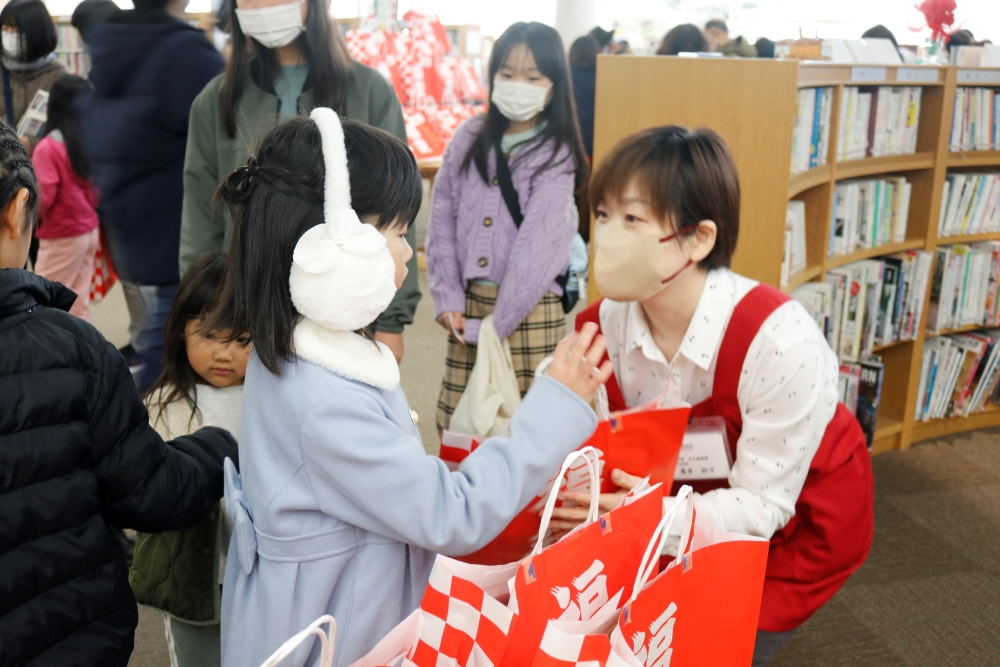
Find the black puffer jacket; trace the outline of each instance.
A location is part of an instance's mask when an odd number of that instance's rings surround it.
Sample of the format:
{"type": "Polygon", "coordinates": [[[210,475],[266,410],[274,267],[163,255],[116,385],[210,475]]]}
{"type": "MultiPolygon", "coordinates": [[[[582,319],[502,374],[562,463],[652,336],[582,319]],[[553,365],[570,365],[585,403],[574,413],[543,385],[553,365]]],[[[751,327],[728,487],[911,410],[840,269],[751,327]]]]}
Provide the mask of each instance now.
{"type": "Polygon", "coordinates": [[[225,457],[237,458],[236,442],[223,430],[206,428],[166,445],[151,427],[123,357],[91,326],[65,312],[76,296],[65,288],[22,270],[0,270],[0,665],[125,666],[132,651],[137,610],[123,557],[109,532],[108,524],[151,532],[185,528],[194,524],[222,496],[222,463],[225,457]]]}

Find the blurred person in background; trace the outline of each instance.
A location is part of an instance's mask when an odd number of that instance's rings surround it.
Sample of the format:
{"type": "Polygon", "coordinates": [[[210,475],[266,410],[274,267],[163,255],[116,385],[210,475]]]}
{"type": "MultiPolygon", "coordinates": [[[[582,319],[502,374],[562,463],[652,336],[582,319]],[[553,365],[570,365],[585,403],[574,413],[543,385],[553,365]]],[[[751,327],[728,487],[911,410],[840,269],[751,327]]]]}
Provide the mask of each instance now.
{"type": "MultiPolygon", "coordinates": [[[[329,0],[237,0],[230,5],[231,51],[225,72],[210,82],[191,107],[191,126],[184,169],[184,195],[179,262],[182,275],[193,261],[207,252],[228,251],[234,228],[229,214],[212,208],[217,185],[248,160],[249,153],[280,120],[309,112],[316,106],[329,106],[343,116],[384,130],[407,142],[401,107],[392,86],[378,72],[352,59],[338,25],[329,16],[329,0]]],[[[416,252],[408,264],[409,274],[387,310],[372,323],[373,337],[389,347],[398,361],[404,354],[403,327],[412,323],[420,297],[416,252]]],[[[414,225],[405,234],[410,247],[417,248],[414,225]]]]}
{"type": "Polygon", "coordinates": [[[712,19],[706,23],[704,31],[705,37],[708,42],[711,51],[721,53],[728,57],[757,57],[757,53],[753,45],[741,36],[730,39],[728,32],[728,27],[725,21],[721,19],[712,19]]]}
{"type": "Polygon", "coordinates": [[[183,193],[183,167],[191,104],[207,83],[224,67],[223,59],[200,31],[181,19],[188,0],[135,0],[135,10],[113,13],[108,20],[87,30],[93,65],[89,76],[96,90],[83,110],[81,129],[95,182],[102,194],[100,212],[113,264],[121,280],[136,334],[133,340],[139,369],[137,383],[142,392],[161,375],[163,351],[163,327],[179,281],[178,259],[183,193]]]}
{"type": "Polygon", "coordinates": [[[709,45],[703,32],[696,26],[692,24],[681,24],[673,28],[665,34],[656,52],[657,55],[675,56],[683,52],[709,52],[709,45]]]}
{"type": "Polygon", "coordinates": [[[597,57],[601,50],[600,44],[592,37],[588,35],[579,38],[574,41],[569,52],[569,60],[576,111],[585,150],[588,159],[592,158],[593,148],[594,110],[596,87],[596,71],[597,57]]]}
{"type": "MultiPolygon", "coordinates": [[[[55,81],[67,72],[54,53],[58,43],[56,30],[47,8],[41,0],[11,0],[0,12],[0,25],[2,29],[2,66],[3,96],[0,115],[15,129],[39,90],[48,92],[55,81]]],[[[30,156],[41,137],[18,136],[30,156]]]]}
{"type": "Polygon", "coordinates": [[[770,59],[775,57],[775,43],[771,40],[765,37],[761,37],[754,43],[754,47],[757,52],[757,57],[770,59]]]}
{"type": "Polygon", "coordinates": [[[891,41],[902,61],[906,63],[906,59],[900,49],[894,34],[882,24],[878,24],[868,29],[861,35],[862,39],[868,39],[872,38],[883,39],[887,39],[891,41]]]}
{"type": "Polygon", "coordinates": [[[87,45],[90,29],[122,11],[113,0],[83,0],[74,10],[71,19],[71,25],[78,30],[85,47],[85,51],[89,52],[87,45]]]}
{"type": "Polygon", "coordinates": [[[588,35],[596,40],[599,45],[601,52],[608,52],[612,47],[612,43],[614,35],[613,31],[608,31],[597,25],[588,35]]]}

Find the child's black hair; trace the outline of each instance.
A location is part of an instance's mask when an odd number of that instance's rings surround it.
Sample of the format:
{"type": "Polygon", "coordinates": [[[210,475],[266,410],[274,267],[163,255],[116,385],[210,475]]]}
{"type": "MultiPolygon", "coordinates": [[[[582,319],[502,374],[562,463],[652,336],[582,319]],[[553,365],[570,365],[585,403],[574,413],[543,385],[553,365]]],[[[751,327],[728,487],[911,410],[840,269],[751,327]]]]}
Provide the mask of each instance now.
{"type": "MultiPolygon", "coordinates": [[[[495,78],[513,48],[522,43],[532,52],[538,71],[552,81],[551,98],[540,114],[548,123],[538,137],[516,155],[517,161],[540,149],[551,140],[553,144],[551,157],[537,169],[537,173],[567,161],[575,174],[575,184],[578,189],[584,184],[588,173],[588,163],[577,118],[567,58],[558,32],[550,26],[536,22],[517,22],[508,27],[497,40],[492,51],[489,68],[489,83],[491,96],[495,78]],[[556,158],[563,146],[568,147],[569,157],[556,164],[556,158]]],[[[510,122],[499,110],[496,105],[490,102],[481,130],[462,160],[461,171],[465,174],[473,163],[484,182],[490,183],[487,165],[489,155],[495,144],[509,128],[510,122]]]]}
{"type": "Polygon", "coordinates": [[[37,217],[39,202],[38,187],[34,168],[24,147],[20,142],[15,131],[4,121],[0,118],[0,212],[4,209],[22,187],[28,191],[25,219],[27,229],[33,229],[37,217]]]}
{"type": "Polygon", "coordinates": [[[28,63],[48,55],[54,51],[58,43],[55,26],[46,6],[41,0],[11,0],[0,12],[0,25],[15,27],[20,37],[21,45],[21,52],[16,60],[28,63]]]}
{"type": "Polygon", "coordinates": [[[223,252],[215,252],[204,255],[193,262],[179,283],[175,298],[164,325],[164,358],[163,371],[159,378],[145,393],[144,398],[154,401],[160,419],[168,405],[183,398],[190,405],[192,419],[196,411],[195,396],[195,387],[199,382],[199,376],[189,362],[185,338],[185,330],[188,322],[193,319],[205,321],[218,302],[223,283],[226,261],[223,252]]]}
{"type": "Polygon", "coordinates": [[[73,171],[83,179],[89,179],[91,175],[90,167],[83,150],[78,120],[77,103],[79,96],[92,90],[92,86],[87,80],[75,75],[68,74],[60,77],[52,84],[49,94],[46,127],[46,135],[57,129],[62,135],[73,171]]]}
{"type": "MultiPolygon", "coordinates": [[[[265,137],[255,157],[251,157],[247,165],[234,172],[221,185],[215,198],[228,206],[234,222],[234,233],[220,305],[211,320],[210,329],[228,332],[233,339],[249,334],[258,358],[271,373],[280,374],[280,363],[292,359],[292,332],[300,317],[291,300],[289,279],[294,249],[300,237],[309,229],[324,222],[323,211],[325,171],[319,129],[312,119],[300,117],[282,123],[265,137]]],[[[409,228],[419,211],[422,195],[421,175],[411,152],[403,142],[383,131],[351,120],[342,120],[350,180],[352,206],[360,218],[381,230],[397,226],[409,228]]]]}

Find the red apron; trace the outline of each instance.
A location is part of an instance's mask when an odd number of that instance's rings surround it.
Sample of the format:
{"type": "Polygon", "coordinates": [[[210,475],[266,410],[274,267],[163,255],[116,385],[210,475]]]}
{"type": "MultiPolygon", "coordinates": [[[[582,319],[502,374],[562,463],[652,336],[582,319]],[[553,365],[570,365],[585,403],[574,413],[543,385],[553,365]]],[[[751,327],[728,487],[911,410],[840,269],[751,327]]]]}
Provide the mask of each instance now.
{"type": "MultiPolygon", "coordinates": [[[[863,433],[856,418],[840,402],[810,465],[808,476],[796,504],[796,513],[786,526],[772,536],[758,628],[770,632],[785,632],[799,627],[834,594],[867,557],[873,537],[873,481],[870,458],[863,433]]],[[[734,461],[742,424],[742,417],[737,398],[739,379],[747,351],[765,320],[791,297],[762,283],[750,291],[735,307],[719,349],[711,397],[692,408],[692,417],[721,416],[725,420],[734,461]]],[[[607,384],[611,412],[625,410],[626,406],[616,379],[612,377],[607,384]]],[[[575,323],[578,330],[586,321],[600,325],[599,301],[579,314],[575,323]]],[[[729,486],[727,480],[691,484],[700,493],[729,486]]]]}

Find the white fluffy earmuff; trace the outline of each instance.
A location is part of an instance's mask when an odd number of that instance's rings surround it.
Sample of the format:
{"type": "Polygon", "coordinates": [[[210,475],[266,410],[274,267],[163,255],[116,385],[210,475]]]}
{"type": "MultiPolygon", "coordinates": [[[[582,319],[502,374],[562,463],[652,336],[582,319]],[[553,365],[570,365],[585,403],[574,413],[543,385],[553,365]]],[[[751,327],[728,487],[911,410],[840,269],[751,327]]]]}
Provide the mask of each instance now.
{"type": "Polygon", "coordinates": [[[325,169],[324,196],[324,223],[309,229],[296,244],[290,276],[290,290],[293,304],[302,315],[325,328],[336,331],[356,331],[369,325],[388,307],[395,294],[395,264],[387,245],[387,239],[372,225],[363,223],[351,207],[350,184],[343,130],[337,114],[331,108],[315,108],[310,115],[320,131],[325,169]]]}

